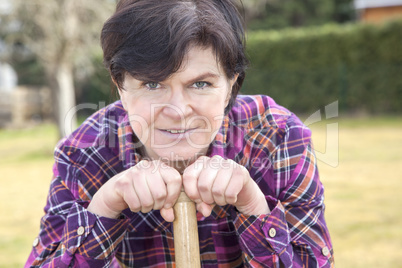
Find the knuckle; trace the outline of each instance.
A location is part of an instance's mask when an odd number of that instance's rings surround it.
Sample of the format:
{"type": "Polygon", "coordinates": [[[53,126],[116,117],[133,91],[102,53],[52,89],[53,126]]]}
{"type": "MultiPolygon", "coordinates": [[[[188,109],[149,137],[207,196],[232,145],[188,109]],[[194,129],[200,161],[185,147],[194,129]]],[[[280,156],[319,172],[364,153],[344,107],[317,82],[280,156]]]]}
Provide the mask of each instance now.
{"type": "Polygon", "coordinates": [[[198,186],[199,191],[204,192],[208,192],[210,189],[209,185],[207,183],[199,181],[198,186]]]}
{"type": "Polygon", "coordinates": [[[145,204],[146,203],[142,204],[141,211],[145,213],[146,213],[152,210],[153,206],[153,203],[147,203],[145,204]]]}
{"type": "Polygon", "coordinates": [[[143,173],[144,175],[144,167],[143,169],[142,164],[139,163],[133,167],[129,169],[127,173],[129,177],[134,178],[136,178],[142,175],[143,173]]]}
{"type": "Polygon", "coordinates": [[[224,197],[225,195],[225,189],[223,189],[220,187],[214,187],[212,190],[213,195],[219,198],[224,197]]]}
{"type": "Polygon", "coordinates": [[[233,161],[235,160],[229,159],[225,159],[224,162],[225,165],[235,167],[233,166],[238,165],[237,162],[233,161]]]}
{"type": "Polygon", "coordinates": [[[191,173],[186,173],[188,174],[184,174],[183,177],[183,184],[187,184],[187,183],[196,181],[197,179],[195,175],[191,173]]]}
{"type": "Polygon", "coordinates": [[[226,169],[224,170],[230,169],[233,165],[232,161],[225,160],[225,162],[224,160],[221,164],[221,168],[220,166],[221,169],[226,169]]]}
{"type": "Polygon", "coordinates": [[[226,166],[227,166],[227,160],[226,160],[220,156],[216,155],[214,156],[213,156],[209,162],[208,167],[212,169],[217,170],[221,169],[226,166]]]}
{"type": "Polygon", "coordinates": [[[152,207],[142,207],[141,212],[143,213],[147,213],[151,211],[152,209],[152,207]]]}
{"type": "Polygon", "coordinates": [[[148,199],[148,198],[144,200],[141,200],[142,207],[152,207],[154,203],[155,202],[151,199],[148,199]]]}
{"type": "Polygon", "coordinates": [[[149,166],[153,168],[157,168],[158,170],[161,169],[165,169],[170,168],[167,165],[160,160],[153,160],[149,162],[149,166]]]}
{"type": "Polygon", "coordinates": [[[224,158],[222,156],[218,155],[214,155],[211,159],[211,160],[220,161],[224,161],[224,158]]]}
{"type": "Polygon", "coordinates": [[[145,168],[149,166],[149,161],[144,159],[145,160],[140,160],[142,161],[138,162],[136,166],[138,166],[140,168],[145,168]]]}
{"type": "Polygon", "coordinates": [[[197,198],[198,197],[196,192],[194,191],[186,191],[187,196],[191,199],[193,200],[197,198]]]}
{"type": "Polygon", "coordinates": [[[227,203],[227,201],[226,203],[224,199],[216,199],[215,202],[217,205],[222,206],[226,205],[227,203]]]}
{"type": "Polygon", "coordinates": [[[153,172],[155,169],[155,167],[158,167],[158,160],[152,160],[152,161],[144,159],[145,160],[142,160],[134,166],[137,167],[137,172],[153,172]]]}
{"type": "Polygon", "coordinates": [[[215,163],[219,163],[224,161],[224,157],[223,159],[220,155],[214,155],[211,159],[210,157],[210,161],[215,163]]]}
{"type": "Polygon", "coordinates": [[[197,168],[201,168],[205,166],[208,161],[210,161],[210,158],[206,156],[202,156],[198,158],[195,163],[194,163],[197,168]]]}
{"type": "Polygon", "coordinates": [[[166,192],[167,191],[158,191],[153,194],[155,195],[153,195],[155,200],[157,201],[161,201],[165,200],[167,195],[166,192]]]}
{"type": "Polygon", "coordinates": [[[248,170],[243,166],[241,165],[236,165],[234,166],[233,175],[238,176],[245,176],[249,174],[248,170]]]}
{"type": "Polygon", "coordinates": [[[206,156],[202,155],[204,156],[200,156],[197,160],[198,161],[199,160],[200,161],[204,161],[210,159],[210,157],[206,156]]]}
{"type": "Polygon", "coordinates": [[[138,212],[141,211],[141,206],[139,204],[135,204],[130,206],[130,210],[134,212],[138,212]]]}
{"type": "Polygon", "coordinates": [[[128,180],[127,176],[123,176],[119,177],[116,181],[115,184],[118,189],[122,189],[124,190],[128,188],[129,186],[130,188],[131,183],[129,179],[128,180]]]}
{"type": "Polygon", "coordinates": [[[236,197],[237,197],[235,193],[227,193],[225,198],[228,203],[231,204],[235,203],[236,199],[236,197]]]}
{"type": "Polygon", "coordinates": [[[173,174],[175,175],[165,176],[164,175],[164,180],[166,184],[177,184],[181,183],[181,176],[179,175],[173,174]]]}
{"type": "Polygon", "coordinates": [[[154,160],[154,165],[158,167],[159,170],[168,171],[172,170],[172,167],[169,166],[165,163],[160,160],[154,160]]]}

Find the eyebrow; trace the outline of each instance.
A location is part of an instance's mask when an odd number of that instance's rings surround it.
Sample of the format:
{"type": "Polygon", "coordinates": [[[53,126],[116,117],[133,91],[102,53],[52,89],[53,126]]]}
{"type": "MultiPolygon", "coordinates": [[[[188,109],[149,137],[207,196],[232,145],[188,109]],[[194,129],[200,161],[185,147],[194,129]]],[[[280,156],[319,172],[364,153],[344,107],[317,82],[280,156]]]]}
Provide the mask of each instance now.
{"type": "Polygon", "coordinates": [[[206,73],[202,74],[201,74],[196,77],[195,78],[188,81],[188,84],[190,84],[207,79],[207,78],[211,78],[216,79],[220,77],[221,76],[215,73],[209,72],[206,73]]]}

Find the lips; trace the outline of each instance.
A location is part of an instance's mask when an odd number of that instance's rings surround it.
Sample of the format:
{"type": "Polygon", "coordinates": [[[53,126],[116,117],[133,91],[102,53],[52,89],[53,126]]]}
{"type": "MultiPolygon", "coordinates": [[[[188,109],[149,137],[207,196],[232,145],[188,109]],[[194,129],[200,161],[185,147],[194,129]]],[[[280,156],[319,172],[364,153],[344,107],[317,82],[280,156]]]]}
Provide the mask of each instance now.
{"type": "Polygon", "coordinates": [[[172,134],[182,134],[186,132],[186,130],[180,130],[168,129],[164,131],[171,133],[172,134]]]}
{"type": "Polygon", "coordinates": [[[181,129],[179,128],[173,128],[165,129],[161,128],[158,130],[165,134],[172,137],[184,137],[186,134],[186,136],[193,132],[196,128],[181,129]]]}

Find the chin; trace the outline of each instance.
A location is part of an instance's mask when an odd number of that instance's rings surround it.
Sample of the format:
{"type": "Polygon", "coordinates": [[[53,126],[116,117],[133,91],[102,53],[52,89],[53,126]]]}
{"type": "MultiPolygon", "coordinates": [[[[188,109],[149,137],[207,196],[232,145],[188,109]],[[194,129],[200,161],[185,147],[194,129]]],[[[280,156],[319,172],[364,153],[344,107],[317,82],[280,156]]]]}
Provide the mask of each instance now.
{"type": "Polygon", "coordinates": [[[175,162],[189,161],[193,162],[194,161],[199,157],[203,155],[205,155],[204,151],[206,152],[206,150],[203,150],[192,148],[170,148],[172,149],[167,149],[159,151],[155,149],[155,152],[159,157],[162,161],[175,162]]]}

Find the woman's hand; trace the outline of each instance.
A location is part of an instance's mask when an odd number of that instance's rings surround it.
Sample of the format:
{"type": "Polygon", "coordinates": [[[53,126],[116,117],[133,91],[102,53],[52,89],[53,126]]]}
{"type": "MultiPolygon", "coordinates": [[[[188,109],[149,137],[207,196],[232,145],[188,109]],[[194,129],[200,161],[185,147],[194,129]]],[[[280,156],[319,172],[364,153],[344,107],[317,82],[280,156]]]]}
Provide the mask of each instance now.
{"type": "Polygon", "coordinates": [[[250,176],[246,168],[238,164],[232,160],[226,160],[219,156],[215,156],[211,158],[204,156],[197,159],[193,164],[186,168],[183,175],[183,183],[185,192],[196,204],[197,210],[201,212],[205,217],[209,216],[215,204],[222,206],[228,204],[234,205],[239,212],[248,215],[268,214],[270,211],[264,195],[258,186],[250,176]]]}
{"type": "Polygon", "coordinates": [[[103,185],[94,196],[87,209],[91,212],[101,216],[112,218],[117,218],[125,208],[129,208],[134,212],[141,212],[146,213],[152,210],[160,210],[162,216],[165,220],[170,222],[174,220],[173,206],[177,199],[180,193],[182,185],[182,179],[180,173],[176,170],[166,165],[159,161],[151,161],[143,160],[133,167],[115,176],[103,185]]]}

